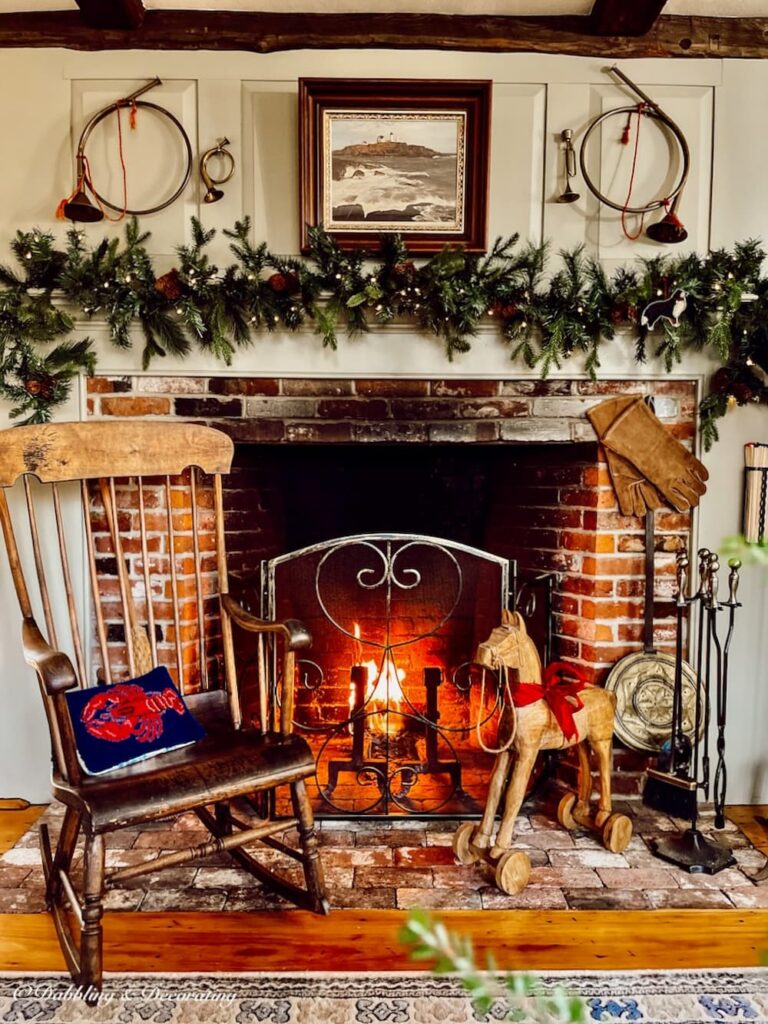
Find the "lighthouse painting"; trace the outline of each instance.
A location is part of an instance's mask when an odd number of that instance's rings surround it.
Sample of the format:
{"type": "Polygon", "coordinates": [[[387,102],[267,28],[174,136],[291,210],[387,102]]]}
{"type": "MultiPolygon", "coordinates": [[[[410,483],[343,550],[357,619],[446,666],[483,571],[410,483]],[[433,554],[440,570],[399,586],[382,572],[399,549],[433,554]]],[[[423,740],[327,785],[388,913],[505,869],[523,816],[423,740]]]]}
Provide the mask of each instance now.
{"type": "Polygon", "coordinates": [[[406,225],[412,230],[461,232],[463,228],[463,178],[465,123],[465,113],[374,113],[325,111],[326,157],[328,164],[325,179],[329,186],[325,196],[323,222],[328,228],[353,230],[358,225],[368,230],[373,226],[390,231],[406,225]]]}
{"type": "Polygon", "coordinates": [[[400,233],[412,251],[437,252],[447,244],[461,245],[472,251],[485,251],[486,235],[491,84],[484,81],[438,81],[354,79],[301,79],[299,85],[300,196],[304,251],[309,245],[308,226],[320,224],[345,248],[376,248],[383,234],[400,233]]]}

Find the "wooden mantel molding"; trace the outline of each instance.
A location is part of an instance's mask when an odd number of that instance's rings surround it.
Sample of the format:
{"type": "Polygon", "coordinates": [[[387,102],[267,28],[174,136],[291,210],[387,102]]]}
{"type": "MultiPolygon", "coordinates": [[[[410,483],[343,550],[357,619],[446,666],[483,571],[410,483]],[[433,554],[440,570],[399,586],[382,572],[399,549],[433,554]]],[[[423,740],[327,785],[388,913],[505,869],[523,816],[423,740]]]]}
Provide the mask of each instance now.
{"type": "Polygon", "coordinates": [[[721,18],[660,16],[644,36],[597,36],[589,17],[532,17],[366,14],[274,14],[270,13],[148,10],[139,29],[100,29],[86,26],[79,11],[0,14],[0,47],[62,47],[86,51],[120,49],[240,51],[263,53],[292,49],[379,48],[552,53],[613,58],[658,57],[768,58],[768,18],[721,18]]]}

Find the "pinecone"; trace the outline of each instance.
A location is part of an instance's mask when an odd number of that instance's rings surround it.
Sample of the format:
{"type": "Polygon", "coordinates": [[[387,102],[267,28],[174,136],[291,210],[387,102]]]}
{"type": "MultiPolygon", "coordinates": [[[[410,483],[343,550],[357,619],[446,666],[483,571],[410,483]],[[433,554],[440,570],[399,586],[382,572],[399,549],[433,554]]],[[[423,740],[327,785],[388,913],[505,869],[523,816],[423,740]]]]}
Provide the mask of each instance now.
{"type": "Polygon", "coordinates": [[[286,273],[276,273],[269,277],[267,282],[274,293],[290,295],[298,291],[300,287],[300,281],[297,275],[288,272],[286,273]]]}
{"type": "Polygon", "coordinates": [[[183,292],[183,288],[178,269],[174,268],[156,280],[154,287],[163,296],[170,301],[175,301],[180,298],[183,292]]]}
{"type": "Polygon", "coordinates": [[[415,278],[417,271],[415,264],[410,259],[396,264],[392,268],[392,275],[396,283],[401,284],[408,284],[415,278]]]}
{"type": "Polygon", "coordinates": [[[719,394],[727,394],[732,393],[732,389],[733,379],[731,371],[726,367],[722,367],[713,374],[710,383],[711,392],[719,394]]]}
{"type": "Polygon", "coordinates": [[[755,394],[750,386],[742,382],[734,382],[730,388],[730,392],[736,400],[739,405],[744,405],[754,400],[755,394]]]}
{"type": "Polygon", "coordinates": [[[617,302],[610,311],[610,319],[613,324],[628,323],[635,323],[637,319],[637,311],[635,306],[627,302],[617,302]]]}
{"type": "Polygon", "coordinates": [[[493,314],[503,320],[508,320],[512,319],[518,315],[520,311],[518,306],[514,302],[503,303],[499,302],[494,304],[492,308],[493,314]]]}
{"type": "Polygon", "coordinates": [[[50,376],[46,374],[41,374],[36,376],[31,377],[23,382],[23,386],[28,395],[34,398],[39,397],[46,401],[52,400],[54,393],[54,379],[50,376]]]}

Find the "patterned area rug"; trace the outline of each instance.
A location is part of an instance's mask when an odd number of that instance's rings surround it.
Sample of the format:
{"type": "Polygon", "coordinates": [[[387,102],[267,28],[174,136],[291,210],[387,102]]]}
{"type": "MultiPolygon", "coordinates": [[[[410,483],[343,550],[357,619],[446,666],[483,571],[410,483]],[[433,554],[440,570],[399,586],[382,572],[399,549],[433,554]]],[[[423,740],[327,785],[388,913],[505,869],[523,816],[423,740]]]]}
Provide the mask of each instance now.
{"type": "MultiPolygon", "coordinates": [[[[4,975],[0,981],[0,1021],[18,1024],[29,1021],[51,1024],[253,1024],[435,1024],[506,1020],[509,1006],[499,1001],[487,1017],[477,1016],[457,980],[420,973],[393,975],[218,975],[209,977],[177,975],[109,975],[99,1005],[91,1007],[84,1002],[81,994],[62,976],[33,977],[4,975]]],[[[768,973],[763,968],[743,971],[594,973],[590,974],[553,973],[541,976],[541,988],[547,992],[558,986],[584,1000],[586,1021],[641,1021],[645,1024],[702,1024],[714,1021],[749,1021],[759,1024],[768,1023],[768,973]]],[[[527,1014],[524,1021],[537,1019],[527,1014]]]]}

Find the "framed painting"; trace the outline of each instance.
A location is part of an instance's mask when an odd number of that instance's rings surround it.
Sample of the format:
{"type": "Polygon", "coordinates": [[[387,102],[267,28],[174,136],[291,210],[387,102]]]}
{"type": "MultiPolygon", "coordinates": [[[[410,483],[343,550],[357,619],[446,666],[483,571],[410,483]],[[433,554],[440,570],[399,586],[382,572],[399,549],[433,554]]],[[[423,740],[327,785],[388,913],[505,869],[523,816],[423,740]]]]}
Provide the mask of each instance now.
{"type": "Polygon", "coordinates": [[[475,252],[486,249],[491,83],[486,81],[343,79],[299,79],[300,164],[300,208],[303,252],[308,248],[307,226],[322,224],[343,247],[376,249],[381,233],[401,233],[412,252],[435,253],[451,242],[475,252]]]}

